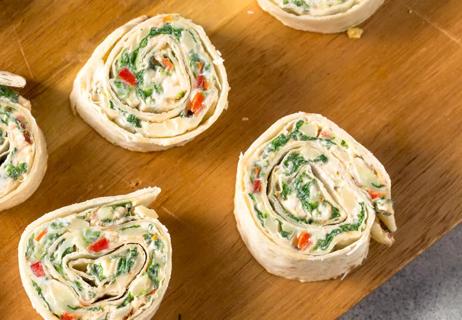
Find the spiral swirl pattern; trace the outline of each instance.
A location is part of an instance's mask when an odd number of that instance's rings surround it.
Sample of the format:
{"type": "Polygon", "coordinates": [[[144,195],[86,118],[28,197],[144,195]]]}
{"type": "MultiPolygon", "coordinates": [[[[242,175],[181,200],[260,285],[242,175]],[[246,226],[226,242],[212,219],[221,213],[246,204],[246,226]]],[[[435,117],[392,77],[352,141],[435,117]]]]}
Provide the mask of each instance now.
{"type": "Polygon", "coordinates": [[[33,305],[44,319],[54,319],[151,319],[158,307],[167,288],[171,272],[171,258],[172,250],[168,231],[158,220],[155,211],[146,207],[156,198],[160,191],[158,188],[148,188],[123,196],[100,198],[62,208],[45,215],[28,226],[22,235],[19,246],[19,263],[22,282],[33,305]]]}
{"type": "Polygon", "coordinates": [[[357,25],[364,21],[368,18],[383,4],[384,0],[258,0],[260,7],[278,19],[284,24],[290,27],[301,30],[325,33],[335,33],[344,31],[350,27],[357,25]]]}
{"type": "Polygon", "coordinates": [[[236,184],[235,214],[240,234],[253,255],[269,272],[285,277],[308,281],[322,280],[340,276],[361,263],[367,254],[370,233],[379,242],[390,245],[393,239],[390,233],[396,230],[391,198],[391,185],[389,177],[382,165],[373,155],[344,131],[322,116],[313,114],[297,113],[281,119],[258,138],[239,160],[236,184]]]}
{"type": "Polygon", "coordinates": [[[5,72],[0,72],[0,210],[8,209],[23,202],[33,194],[40,184],[46,171],[47,163],[47,155],[45,139],[35,120],[30,111],[32,106],[29,101],[7,86],[25,86],[25,78],[5,72]]]}
{"type": "Polygon", "coordinates": [[[141,151],[154,151],[185,144],[211,126],[227,106],[227,97],[229,89],[226,72],[220,53],[216,50],[201,27],[178,15],[161,15],[151,18],[144,16],[133,20],[116,30],[101,43],[75,79],[71,100],[72,104],[78,113],[102,135],[112,142],[130,150],[141,151]]]}

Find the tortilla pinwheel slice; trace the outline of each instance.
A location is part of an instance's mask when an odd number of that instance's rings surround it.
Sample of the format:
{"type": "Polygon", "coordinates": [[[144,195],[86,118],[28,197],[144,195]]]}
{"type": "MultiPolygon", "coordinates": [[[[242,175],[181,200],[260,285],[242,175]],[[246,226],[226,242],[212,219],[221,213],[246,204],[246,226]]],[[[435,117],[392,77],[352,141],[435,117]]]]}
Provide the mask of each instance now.
{"type": "Polygon", "coordinates": [[[143,16],[129,22],[115,30],[96,48],[91,57],[77,75],[70,98],[72,106],[88,124],[109,141],[129,150],[145,152],[162,150],[183,145],[209,128],[227,107],[229,86],[226,72],[221,55],[215,48],[207,36],[203,28],[176,14],[151,17],[143,16]]]}
{"type": "Polygon", "coordinates": [[[299,30],[323,33],[335,33],[342,32],[363,22],[373,15],[383,3],[385,0],[257,0],[261,8],[266,11],[287,26],[299,30]]]}
{"type": "Polygon", "coordinates": [[[303,281],[316,281],[334,278],[344,275],[363,262],[367,255],[371,235],[376,241],[388,245],[393,243],[392,232],[397,231],[391,197],[391,184],[389,176],[382,165],[371,153],[337,125],[320,115],[299,112],[282,118],[261,135],[240,158],[237,170],[234,211],[238,229],[246,245],[254,257],[268,272],[283,277],[303,281]]]}
{"type": "Polygon", "coordinates": [[[44,136],[31,113],[31,105],[29,101],[22,97],[10,87],[25,87],[26,81],[23,77],[4,71],[0,71],[0,211],[13,207],[23,202],[31,196],[36,190],[40,184],[45,174],[47,165],[47,157],[46,142],[44,136]]]}
{"type": "Polygon", "coordinates": [[[150,187],[125,195],[99,198],[61,208],[43,216],[29,225],[22,234],[18,250],[20,275],[25,290],[35,310],[45,319],[79,320],[94,319],[151,319],[157,311],[168,286],[172,268],[172,248],[168,230],[159,221],[156,212],[148,207],[156,198],[161,191],[158,187],[150,187]]]}

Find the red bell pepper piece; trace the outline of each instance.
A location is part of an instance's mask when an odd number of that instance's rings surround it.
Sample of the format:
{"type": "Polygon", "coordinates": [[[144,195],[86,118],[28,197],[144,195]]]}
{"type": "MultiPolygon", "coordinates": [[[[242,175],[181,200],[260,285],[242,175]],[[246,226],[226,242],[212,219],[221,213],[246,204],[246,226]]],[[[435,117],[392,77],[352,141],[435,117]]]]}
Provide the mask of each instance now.
{"type": "Polygon", "coordinates": [[[30,265],[32,271],[36,277],[41,277],[45,276],[45,274],[42,263],[39,261],[38,261],[30,265]]]}
{"type": "Polygon", "coordinates": [[[109,241],[108,239],[103,237],[91,244],[88,248],[91,251],[95,252],[99,252],[101,251],[109,248],[109,241]]]}
{"type": "Polygon", "coordinates": [[[201,109],[203,102],[205,98],[202,92],[197,92],[193,98],[190,104],[190,110],[191,112],[196,113],[201,109]]]}
{"type": "Polygon", "coordinates": [[[163,57],[162,62],[162,63],[168,71],[173,70],[174,68],[174,66],[170,59],[167,57],[163,57]]]}
{"type": "Polygon", "coordinates": [[[374,200],[381,197],[382,195],[382,193],[372,190],[368,190],[368,193],[371,199],[374,200]]]}
{"type": "Polygon", "coordinates": [[[199,75],[197,78],[197,87],[199,88],[203,88],[201,89],[207,90],[209,86],[208,87],[208,83],[206,79],[203,75],[199,75]]]}
{"type": "Polygon", "coordinates": [[[72,314],[66,312],[62,314],[60,318],[60,320],[76,320],[76,317],[72,314]]]}
{"type": "Polygon", "coordinates": [[[137,84],[137,80],[134,74],[127,68],[124,68],[119,71],[119,77],[128,84],[133,86],[137,84]]]}
{"type": "Polygon", "coordinates": [[[255,179],[253,183],[253,192],[261,192],[261,180],[257,179],[255,179]]]}
{"type": "Polygon", "coordinates": [[[47,229],[43,229],[35,238],[36,241],[40,241],[40,239],[42,239],[47,233],[47,229]]]}
{"type": "Polygon", "coordinates": [[[299,250],[303,250],[307,248],[309,246],[310,242],[310,238],[311,236],[308,232],[304,231],[296,238],[296,246],[299,250]]]}

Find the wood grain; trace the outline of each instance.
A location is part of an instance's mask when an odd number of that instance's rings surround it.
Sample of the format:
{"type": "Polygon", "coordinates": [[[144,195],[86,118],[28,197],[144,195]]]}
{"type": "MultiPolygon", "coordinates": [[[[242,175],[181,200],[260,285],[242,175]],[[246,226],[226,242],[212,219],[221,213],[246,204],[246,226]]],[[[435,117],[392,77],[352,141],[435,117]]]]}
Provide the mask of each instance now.
{"type": "Polygon", "coordinates": [[[290,30],[260,10],[254,1],[144,0],[129,1],[79,0],[56,1],[0,0],[0,69],[21,74],[28,78],[28,85],[21,93],[32,101],[33,112],[46,136],[50,155],[48,172],[38,191],[26,203],[0,214],[0,255],[0,319],[38,319],[22,289],[17,266],[17,242],[24,227],[42,214],[68,204],[99,196],[121,194],[149,185],[158,185],[164,190],[155,207],[171,232],[174,250],[172,282],[157,315],[158,319],[225,319],[331,319],[339,316],[395,273],[461,221],[462,175],[462,1],[402,0],[389,1],[364,25],[365,33],[360,41],[349,40],[345,35],[320,35],[290,30]],[[238,235],[233,214],[233,189],[238,155],[261,133],[281,116],[301,110],[321,113],[337,123],[376,154],[391,174],[398,227],[395,246],[388,248],[372,243],[369,259],[346,279],[310,284],[302,284],[268,275],[252,258],[238,235]],[[204,26],[216,46],[223,54],[231,83],[230,108],[209,131],[184,147],[158,153],[144,154],[130,152],[111,145],[71,112],[68,99],[74,76],[97,44],[114,28],[139,15],[177,12],[204,26]]]}

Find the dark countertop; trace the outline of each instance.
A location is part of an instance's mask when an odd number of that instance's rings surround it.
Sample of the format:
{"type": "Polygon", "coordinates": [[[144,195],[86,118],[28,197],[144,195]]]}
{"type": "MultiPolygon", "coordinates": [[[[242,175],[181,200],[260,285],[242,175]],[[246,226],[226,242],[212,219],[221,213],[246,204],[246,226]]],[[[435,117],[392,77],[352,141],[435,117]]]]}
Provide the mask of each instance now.
{"type": "Polygon", "coordinates": [[[359,319],[372,319],[376,320],[387,319],[426,320],[462,320],[462,225],[460,225],[416,259],[409,265],[363,300],[341,318],[342,320],[359,319]]]}

